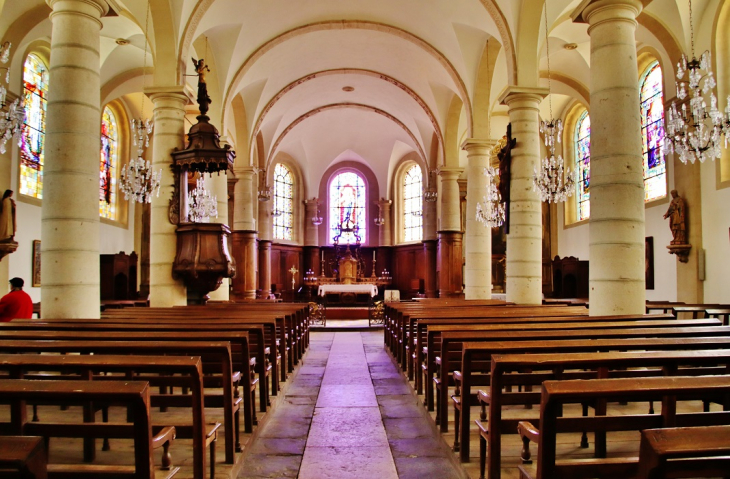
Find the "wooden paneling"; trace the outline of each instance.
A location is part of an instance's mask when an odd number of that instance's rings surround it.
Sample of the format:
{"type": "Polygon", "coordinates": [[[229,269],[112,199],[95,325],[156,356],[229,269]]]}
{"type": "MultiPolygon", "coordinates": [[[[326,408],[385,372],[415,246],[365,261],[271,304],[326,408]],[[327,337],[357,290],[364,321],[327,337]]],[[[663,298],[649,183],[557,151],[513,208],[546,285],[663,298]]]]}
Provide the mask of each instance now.
{"type": "MultiPolygon", "coordinates": [[[[398,246],[393,248],[392,261],[392,269],[393,285],[388,289],[399,289],[401,299],[409,299],[424,288],[426,257],[425,257],[423,245],[419,244],[398,246]]],[[[380,263],[377,268],[380,269],[380,263]]]]}

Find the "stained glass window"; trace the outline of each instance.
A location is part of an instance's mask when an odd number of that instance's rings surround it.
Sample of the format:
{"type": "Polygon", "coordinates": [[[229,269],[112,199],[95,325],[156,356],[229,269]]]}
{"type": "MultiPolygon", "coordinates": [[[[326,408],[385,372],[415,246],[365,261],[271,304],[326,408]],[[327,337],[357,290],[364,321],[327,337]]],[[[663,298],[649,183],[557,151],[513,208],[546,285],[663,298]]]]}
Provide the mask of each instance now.
{"type": "Polygon", "coordinates": [[[356,242],[356,234],[365,242],[366,236],[366,197],[365,184],[362,178],[355,172],[342,172],[335,176],[330,183],[329,192],[329,242],[333,244],[335,236],[341,233],[341,228],[352,228],[352,232],[343,232],[339,240],[339,244],[352,244],[356,242]]]}
{"type": "Polygon", "coordinates": [[[417,165],[413,165],[405,174],[403,185],[403,215],[404,241],[420,241],[422,238],[422,216],[423,212],[422,201],[422,173],[421,168],[417,165]]]}
{"type": "Polygon", "coordinates": [[[273,239],[293,240],[293,176],[290,170],[280,162],[274,169],[273,235],[273,239]]]}
{"type": "Polygon", "coordinates": [[[43,174],[45,131],[48,85],[48,69],[39,57],[33,54],[29,54],[24,65],[23,75],[25,110],[26,118],[22,128],[20,151],[20,194],[42,199],[43,191],[43,174]]]}
{"type": "Polygon", "coordinates": [[[590,215],[590,193],[589,189],[590,183],[590,118],[587,111],[582,114],[576,126],[575,137],[575,150],[577,181],[577,217],[578,221],[588,219],[590,215]]]}
{"type": "Polygon", "coordinates": [[[112,220],[116,218],[116,172],[118,157],[118,135],[117,122],[114,113],[106,106],[103,111],[101,126],[100,174],[100,189],[99,206],[100,216],[112,220]]]}
{"type": "Polygon", "coordinates": [[[645,201],[648,201],[666,196],[666,166],[662,152],[665,133],[664,126],[664,112],[662,79],[662,72],[658,62],[654,62],[647,70],[643,77],[640,96],[641,120],[642,134],[645,201]]]}

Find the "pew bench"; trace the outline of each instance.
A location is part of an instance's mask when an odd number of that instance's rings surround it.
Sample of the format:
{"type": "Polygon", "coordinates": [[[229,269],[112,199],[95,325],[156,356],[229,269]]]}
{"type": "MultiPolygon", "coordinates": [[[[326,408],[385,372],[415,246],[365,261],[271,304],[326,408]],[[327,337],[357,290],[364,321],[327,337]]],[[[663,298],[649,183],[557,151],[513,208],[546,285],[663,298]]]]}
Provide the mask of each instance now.
{"type": "Polygon", "coordinates": [[[726,479],[730,478],[730,426],[726,425],[716,426],[677,428],[649,429],[642,431],[639,456],[639,472],[637,479],[694,478],[699,477],[722,477],[726,479]]]}
{"type": "Polygon", "coordinates": [[[586,431],[591,432],[641,431],[646,429],[726,424],[730,417],[730,376],[712,376],[690,377],[677,376],[633,379],[608,379],[549,381],[543,383],[542,390],[539,428],[528,422],[520,422],[518,428],[523,444],[522,458],[525,463],[518,466],[521,479],[585,478],[620,479],[635,477],[639,471],[638,451],[632,456],[616,455],[591,458],[558,457],[556,449],[558,434],[586,431]],[[647,415],[630,414],[606,416],[564,416],[564,406],[599,400],[604,401],[631,402],[662,401],[661,414],[647,415]],[[709,399],[723,404],[723,411],[707,412],[699,411],[678,413],[677,402],[709,399]],[[531,465],[530,441],[538,444],[537,461],[531,465]]]}
{"type": "Polygon", "coordinates": [[[15,477],[19,479],[47,479],[47,455],[44,441],[42,437],[30,436],[0,436],[0,477],[15,477]]]}
{"type": "MultiPolygon", "coordinates": [[[[502,453],[502,434],[517,434],[517,425],[520,420],[536,421],[540,419],[531,411],[504,419],[505,409],[520,406],[540,405],[540,392],[514,392],[508,388],[520,385],[540,386],[546,380],[629,378],[674,375],[720,375],[730,373],[730,349],[714,350],[671,351],[643,351],[578,353],[494,354],[491,360],[491,380],[488,389],[478,391],[477,399],[481,409],[480,420],[475,421],[480,433],[480,477],[485,478],[486,452],[489,451],[488,463],[489,477],[499,477],[502,453]]],[[[595,448],[600,451],[605,450],[605,439],[597,435],[595,448]]],[[[580,447],[588,447],[587,437],[583,435],[580,447]]],[[[587,414],[587,405],[583,405],[583,414],[587,414]]]]}
{"type": "Polygon", "coordinates": [[[0,403],[12,405],[10,423],[0,425],[5,434],[28,436],[41,436],[47,438],[87,438],[108,437],[134,439],[134,465],[66,464],[48,463],[48,478],[96,478],[105,477],[139,479],[156,479],[153,450],[163,448],[161,470],[166,478],[173,477],[180,469],[171,465],[169,448],[175,437],[175,427],[166,427],[153,436],[150,418],[150,393],[148,383],[139,381],[121,381],[105,383],[79,380],[37,381],[18,379],[2,379],[0,383],[0,403]],[[26,414],[25,401],[54,405],[82,405],[90,401],[127,407],[133,419],[132,423],[90,423],[85,421],[57,423],[29,422],[26,414]]]}

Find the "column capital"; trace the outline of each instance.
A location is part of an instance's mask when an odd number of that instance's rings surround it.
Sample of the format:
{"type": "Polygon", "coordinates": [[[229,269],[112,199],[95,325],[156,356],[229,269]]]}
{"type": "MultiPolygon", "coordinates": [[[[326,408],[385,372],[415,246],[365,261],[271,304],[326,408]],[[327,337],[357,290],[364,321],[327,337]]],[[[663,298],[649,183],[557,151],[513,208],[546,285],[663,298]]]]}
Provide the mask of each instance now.
{"type": "Polygon", "coordinates": [[[241,178],[252,179],[254,175],[258,175],[258,169],[253,167],[249,165],[245,165],[237,166],[234,163],[234,172],[237,178],[241,178]]]}
{"type": "Polygon", "coordinates": [[[490,156],[491,151],[498,142],[498,140],[486,139],[466,138],[461,146],[461,149],[467,151],[469,155],[483,155],[490,156]]]}
{"type": "Polygon", "coordinates": [[[595,23],[590,17],[596,12],[619,8],[623,9],[634,10],[634,18],[638,16],[641,12],[652,0],[583,0],[571,14],[572,21],[575,23],[595,23]]]}
{"type": "Polygon", "coordinates": [[[378,206],[387,208],[391,206],[393,201],[385,198],[381,198],[375,202],[378,206]]]}
{"type": "Polygon", "coordinates": [[[108,13],[110,8],[106,0],[46,0],[47,5],[53,10],[51,17],[55,13],[63,11],[89,15],[94,17],[97,21],[108,13]],[[73,3],[77,4],[75,9],[73,3]]]}
{"type": "Polygon", "coordinates": [[[149,87],[145,89],[144,93],[148,95],[153,103],[154,103],[160,100],[176,100],[182,102],[183,106],[189,103],[190,99],[185,92],[184,87],[179,85],[173,85],[175,86],[155,87],[149,87]]]}
{"type": "Polygon", "coordinates": [[[456,180],[461,174],[464,170],[463,168],[441,167],[436,170],[436,171],[439,176],[444,180],[456,180]]]}
{"type": "Polygon", "coordinates": [[[314,207],[319,206],[320,203],[318,198],[316,197],[312,197],[314,198],[302,200],[304,201],[303,202],[306,206],[310,207],[314,207]]]}
{"type": "Polygon", "coordinates": [[[549,94],[549,90],[547,88],[533,87],[507,86],[499,95],[498,100],[500,104],[509,106],[514,101],[532,101],[539,103],[549,94]]]}

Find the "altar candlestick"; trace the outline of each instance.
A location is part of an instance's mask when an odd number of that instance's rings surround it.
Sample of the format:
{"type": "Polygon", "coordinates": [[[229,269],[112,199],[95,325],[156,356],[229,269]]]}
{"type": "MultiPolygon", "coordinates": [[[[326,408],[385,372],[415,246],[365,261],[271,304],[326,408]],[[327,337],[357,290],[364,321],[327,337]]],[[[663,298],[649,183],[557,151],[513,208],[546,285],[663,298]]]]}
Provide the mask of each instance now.
{"type": "Polygon", "coordinates": [[[376,258],[376,252],[374,249],[373,254],[373,260],[377,259],[376,258]]]}

